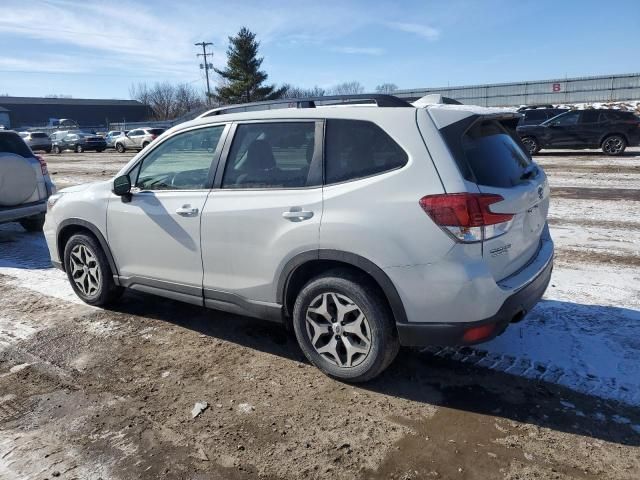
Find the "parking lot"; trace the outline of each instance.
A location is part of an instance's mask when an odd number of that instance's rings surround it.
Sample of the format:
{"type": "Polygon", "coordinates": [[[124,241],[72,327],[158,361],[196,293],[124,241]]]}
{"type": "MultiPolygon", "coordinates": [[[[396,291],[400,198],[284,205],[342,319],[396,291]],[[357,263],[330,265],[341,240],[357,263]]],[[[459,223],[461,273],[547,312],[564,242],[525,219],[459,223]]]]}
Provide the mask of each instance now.
{"type": "MultiPolygon", "coordinates": [[[[141,478],[240,479],[244,478],[479,479],[638,479],[640,468],[640,227],[640,148],[631,148],[621,157],[606,157],[599,151],[542,151],[535,159],[546,169],[552,188],[550,223],[556,246],[555,270],[545,298],[523,322],[511,326],[503,336],[475,348],[403,350],[391,368],[373,382],[355,386],[332,381],[305,361],[292,334],[275,325],[131,291],[113,311],[84,306],[75,296],[63,273],[51,267],[42,234],[27,234],[15,223],[0,227],[0,478],[126,479],[141,478]],[[194,418],[191,412],[197,402],[207,402],[207,408],[194,418]]],[[[109,178],[134,155],[111,152],[44,155],[58,188],[109,178]]]]}

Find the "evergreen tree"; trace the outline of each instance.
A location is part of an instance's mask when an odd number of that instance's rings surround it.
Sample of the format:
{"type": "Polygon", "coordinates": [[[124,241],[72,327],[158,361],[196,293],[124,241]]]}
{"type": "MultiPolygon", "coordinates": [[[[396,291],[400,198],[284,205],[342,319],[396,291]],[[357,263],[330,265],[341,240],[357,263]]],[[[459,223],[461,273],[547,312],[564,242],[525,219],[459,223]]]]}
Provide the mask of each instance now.
{"type": "Polygon", "coordinates": [[[284,94],[285,88],[276,89],[275,85],[263,85],[269,75],[259,69],[264,59],[257,56],[259,44],[255,39],[256,35],[243,26],[236,37],[229,37],[230,43],[227,52],[227,67],[223,70],[214,69],[222,78],[222,85],[216,88],[216,97],[222,104],[240,103],[280,98],[284,94]]]}

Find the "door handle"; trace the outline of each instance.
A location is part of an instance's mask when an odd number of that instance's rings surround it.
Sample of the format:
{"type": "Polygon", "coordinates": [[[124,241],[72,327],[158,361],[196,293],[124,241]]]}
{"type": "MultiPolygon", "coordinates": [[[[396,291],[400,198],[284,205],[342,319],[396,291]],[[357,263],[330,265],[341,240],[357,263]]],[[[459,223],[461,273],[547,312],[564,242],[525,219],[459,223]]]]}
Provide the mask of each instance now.
{"type": "Polygon", "coordinates": [[[282,215],[283,218],[293,222],[298,222],[306,220],[312,218],[314,214],[313,211],[304,211],[300,209],[293,209],[283,212],[282,215]]]}
{"type": "Polygon", "coordinates": [[[183,206],[177,209],[176,212],[177,214],[182,216],[189,217],[197,216],[199,211],[198,208],[192,207],[190,206],[192,205],[183,205],[183,206]]]}

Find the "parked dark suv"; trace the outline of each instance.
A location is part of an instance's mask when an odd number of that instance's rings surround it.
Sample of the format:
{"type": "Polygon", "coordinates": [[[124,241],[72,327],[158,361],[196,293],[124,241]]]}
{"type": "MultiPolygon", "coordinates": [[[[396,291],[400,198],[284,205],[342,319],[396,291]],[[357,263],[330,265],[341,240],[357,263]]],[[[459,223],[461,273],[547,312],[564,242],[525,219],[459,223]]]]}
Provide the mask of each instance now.
{"type": "Polygon", "coordinates": [[[525,108],[518,111],[523,114],[518,124],[519,125],[539,125],[545,121],[570,110],[566,108],[525,108]]]}
{"type": "Polygon", "coordinates": [[[90,150],[101,152],[105,150],[107,145],[105,139],[101,136],[80,132],[70,132],[61,138],[52,139],[52,148],[54,153],[58,154],[65,150],[72,150],[78,153],[90,150]]]}
{"type": "Polygon", "coordinates": [[[517,127],[517,131],[523,143],[531,154],[536,154],[541,148],[564,148],[575,149],[600,148],[608,155],[621,155],[627,146],[634,146],[640,144],[640,117],[632,112],[609,109],[589,109],[587,110],[573,110],[552,118],[538,125],[522,125],[517,127]]]}

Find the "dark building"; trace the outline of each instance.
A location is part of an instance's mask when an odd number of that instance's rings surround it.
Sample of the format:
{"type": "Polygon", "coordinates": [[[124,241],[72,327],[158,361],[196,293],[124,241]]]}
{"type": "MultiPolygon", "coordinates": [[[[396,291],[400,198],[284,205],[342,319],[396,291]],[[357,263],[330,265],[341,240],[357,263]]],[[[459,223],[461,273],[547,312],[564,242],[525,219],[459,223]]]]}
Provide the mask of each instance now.
{"type": "Polygon", "coordinates": [[[82,127],[106,127],[109,122],[138,122],[147,120],[150,112],[148,107],[135,100],[78,99],[68,98],[49,98],[0,96],[0,124],[13,129],[24,127],[41,127],[49,125],[52,119],[73,119],[82,127]],[[7,116],[10,124],[6,125],[7,116]]]}

